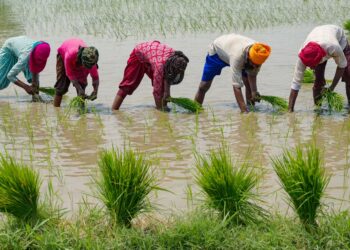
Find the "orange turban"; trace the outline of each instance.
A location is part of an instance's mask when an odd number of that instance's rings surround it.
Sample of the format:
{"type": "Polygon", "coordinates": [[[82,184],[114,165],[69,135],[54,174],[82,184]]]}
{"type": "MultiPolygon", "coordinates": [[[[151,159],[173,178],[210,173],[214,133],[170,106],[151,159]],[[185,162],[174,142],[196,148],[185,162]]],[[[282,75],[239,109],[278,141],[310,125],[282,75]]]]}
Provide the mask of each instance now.
{"type": "Polygon", "coordinates": [[[263,64],[268,57],[269,57],[271,50],[270,46],[267,45],[262,43],[254,43],[249,50],[249,59],[255,64],[259,65],[263,64]]]}

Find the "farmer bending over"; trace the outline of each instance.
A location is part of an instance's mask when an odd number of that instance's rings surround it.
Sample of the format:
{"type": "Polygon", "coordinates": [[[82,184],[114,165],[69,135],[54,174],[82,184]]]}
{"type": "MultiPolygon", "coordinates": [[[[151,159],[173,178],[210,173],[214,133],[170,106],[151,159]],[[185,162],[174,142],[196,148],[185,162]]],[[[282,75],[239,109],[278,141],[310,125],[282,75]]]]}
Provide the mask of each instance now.
{"type": "Polygon", "coordinates": [[[167,100],[170,96],[170,86],[178,84],[183,80],[186,67],[189,60],[181,51],[176,51],[168,46],[157,41],[151,41],[138,44],[131,53],[124,72],[124,77],[119,86],[119,90],[116,95],[112,107],[113,110],[118,110],[127,94],[130,96],[139,85],[145,73],[152,80],[154,101],[155,99],[156,108],[160,110],[168,110],[167,105],[167,100]]]}
{"type": "Polygon", "coordinates": [[[350,102],[350,48],[346,37],[344,31],[341,27],[334,25],[324,25],[322,26],[318,26],[311,31],[299,52],[293,78],[289,100],[289,111],[293,113],[295,103],[303,78],[307,66],[314,70],[315,76],[315,81],[313,87],[313,93],[314,103],[317,105],[324,91],[333,91],[337,85],[341,77],[346,84],[346,91],[348,102],[350,102]],[[333,58],[337,66],[337,68],[332,83],[328,89],[325,89],[325,67],[329,58],[333,58]]]}
{"type": "Polygon", "coordinates": [[[98,50],[94,47],[87,47],[83,40],[75,38],[65,41],[58,49],[56,69],[57,75],[57,81],[55,85],[56,92],[54,100],[54,107],[60,107],[63,95],[67,93],[69,87],[71,82],[76,89],[77,95],[85,99],[95,100],[97,96],[99,84],[98,65],[97,64],[99,55],[98,50]],[[87,85],[87,77],[90,73],[92,80],[93,90],[90,96],[85,95],[85,89],[87,85]]]}
{"type": "Polygon", "coordinates": [[[257,90],[257,75],[261,66],[270,55],[271,48],[267,45],[255,41],[249,38],[236,34],[227,34],[219,37],[210,45],[203,72],[202,77],[195,99],[198,103],[202,104],[206,93],[210,87],[215,76],[221,74],[221,69],[229,65],[232,71],[233,90],[238,104],[242,113],[249,111],[246,104],[245,104],[241,89],[244,85],[246,88],[245,92],[247,104],[253,106],[255,101],[260,101],[260,96],[257,90]]]}
{"type": "Polygon", "coordinates": [[[33,40],[25,36],[18,36],[6,40],[0,51],[0,89],[5,89],[12,82],[26,91],[29,95],[37,95],[39,86],[39,73],[44,69],[50,53],[50,47],[47,42],[33,40]],[[32,85],[29,85],[18,79],[17,76],[21,72],[23,72],[26,79],[32,85]]]}

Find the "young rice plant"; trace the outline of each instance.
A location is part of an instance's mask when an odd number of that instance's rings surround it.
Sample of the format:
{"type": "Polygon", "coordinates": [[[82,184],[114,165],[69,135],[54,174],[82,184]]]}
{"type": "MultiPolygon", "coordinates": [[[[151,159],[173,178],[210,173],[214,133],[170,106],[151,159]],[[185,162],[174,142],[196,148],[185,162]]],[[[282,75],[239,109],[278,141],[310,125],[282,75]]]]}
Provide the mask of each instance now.
{"type": "Polygon", "coordinates": [[[188,98],[182,98],[184,97],[176,98],[171,97],[167,99],[169,100],[168,101],[173,103],[193,113],[197,113],[203,110],[202,106],[199,103],[188,98]]]}
{"type": "Polygon", "coordinates": [[[117,224],[124,225],[130,228],[132,219],[142,212],[149,210],[151,207],[147,197],[152,190],[159,189],[156,185],[156,178],[151,169],[150,163],[146,160],[142,154],[136,153],[130,149],[122,151],[117,149],[112,148],[111,150],[106,150],[101,153],[98,163],[99,168],[102,175],[101,179],[97,181],[99,197],[108,209],[112,217],[117,224]]]}
{"type": "Polygon", "coordinates": [[[197,155],[196,160],[196,166],[197,172],[195,177],[197,183],[202,190],[210,207],[214,208],[221,214],[222,218],[230,218],[233,223],[238,224],[242,224],[255,223],[266,217],[266,213],[264,209],[258,206],[254,200],[257,197],[253,190],[257,187],[259,178],[257,174],[245,163],[240,165],[234,164],[228,149],[226,146],[221,146],[217,151],[211,150],[208,156],[197,155]]]}
{"type": "Polygon", "coordinates": [[[29,167],[18,163],[11,157],[0,154],[0,211],[12,215],[18,219],[25,222],[32,222],[39,218],[38,202],[40,191],[41,181],[38,173],[29,167]]]}
{"type": "Polygon", "coordinates": [[[295,211],[298,215],[302,223],[308,228],[309,226],[313,227],[317,226],[316,218],[322,197],[329,182],[329,177],[325,172],[319,149],[317,149],[315,145],[310,145],[304,151],[301,146],[297,146],[294,151],[284,150],[283,156],[272,159],[274,169],[278,176],[281,184],[283,188],[286,192],[290,201],[292,204],[295,211]]]}
{"type": "Polygon", "coordinates": [[[304,71],[303,83],[314,83],[315,79],[315,78],[313,70],[312,70],[308,68],[304,71]]]}
{"type": "Polygon", "coordinates": [[[275,96],[271,96],[261,95],[260,98],[261,100],[266,102],[270,104],[275,108],[275,106],[278,110],[279,111],[287,111],[288,109],[288,104],[285,99],[284,99],[280,97],[275,96]]]}
{"type": "Polygon", "coordinates": [[[321,99],[319,102],[318,106],[320,106],[323,104],[321,103],[326,103],[330,112],[334,111],[339,112],[344,108],[344,97],[340,94],[337,93],[333,91],[325,91],[322,95],[321,99]]]}

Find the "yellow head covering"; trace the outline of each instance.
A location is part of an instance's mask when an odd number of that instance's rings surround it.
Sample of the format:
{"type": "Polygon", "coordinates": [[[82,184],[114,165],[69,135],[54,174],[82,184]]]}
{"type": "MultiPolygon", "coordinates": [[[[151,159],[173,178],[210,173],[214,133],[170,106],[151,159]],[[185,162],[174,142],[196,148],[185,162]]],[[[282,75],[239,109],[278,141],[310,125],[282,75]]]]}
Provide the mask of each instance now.
{"type": "Polygon", "coordinates": [[[254,43],[249,50],[249,59],[255,64],[260,65],[264,63],[265,61],[269,56],[271,52],[271,50],[270,46],[267,45],[262,43],[254,43]]]}

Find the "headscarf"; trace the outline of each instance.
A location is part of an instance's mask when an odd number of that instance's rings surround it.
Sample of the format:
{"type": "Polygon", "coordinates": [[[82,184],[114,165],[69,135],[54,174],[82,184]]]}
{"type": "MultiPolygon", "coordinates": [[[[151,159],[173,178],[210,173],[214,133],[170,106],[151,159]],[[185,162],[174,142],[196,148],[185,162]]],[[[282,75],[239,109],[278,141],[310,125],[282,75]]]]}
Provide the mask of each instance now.
{"type": "Polygon", "coordinates": [[[32,46],[34,47],[30,55],[29,62],[29,68],[30,72],[37,74],[39,73],[45,68],[47,60],[50,54],[50,45],[45,42],[41,41],[36,43],[32,46]]]}
{"type": "Polygon", "coordinates": [[[306,44],[304,48],[300,51],[299,56],[300,59],[305,66],[307,66],[311,68],[315,68],[321,61],[324,56],[326,56],[327,53],[326,52],[318,43],[314,42],[308,42],[310,43],[306,44]]]}
{"type": "Polygon", "coordinates": [[[92,47],[83,47],[79,48],[78,55],[78,59],[84,67],[88,68],[88,69],[92,68],[95,64],[97,64],[99,56],[98,50],[94,47],[90,46],[92,47]]]}
{"type": "Polygon", "coordinates": [[[271,52],[271,50],[270,46],[267,45],[262,43],[255,43],[250,47],[249,52],[249,58],[254,64],[259,65],[263,64],[265,61],[269,56],[271,52]]]}
{"type": "Polygon", "coordinates": [[[183,80],[184,76],[184,72],[186,68],[189,61],[189,59],[185,56],[183,52],[179,51],[175,51],[173,55],[168,58],[165,64],[164,69],[164,77],[170,85],[178,84],[179,83],[183,80]]]}

